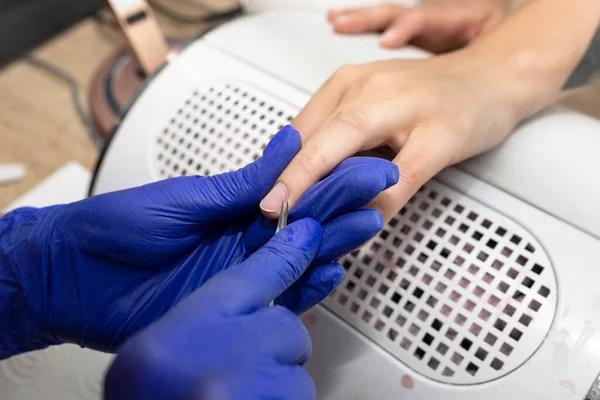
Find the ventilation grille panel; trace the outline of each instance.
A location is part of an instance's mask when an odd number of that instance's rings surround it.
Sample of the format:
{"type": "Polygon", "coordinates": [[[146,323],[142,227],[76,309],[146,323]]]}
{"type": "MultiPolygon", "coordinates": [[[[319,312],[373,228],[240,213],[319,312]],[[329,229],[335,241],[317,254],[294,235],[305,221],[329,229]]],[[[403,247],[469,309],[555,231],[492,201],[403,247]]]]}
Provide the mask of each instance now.
{"type": "Polygon", "coordinates": [[[202,175],[209,176],[237,169],[246,165],[258,158],[274,134],[292,119],[293,108],[247,85],[236,83],[221,83],[202,89],[195,90],[189,98],[185,100],[168,122],[155,137],[154,153],[151,162],[155,175],[158,179],[186,175],[202,175]]]}
{"type": "Polygon", "coordinates": [[[429,181],[369,245],[341,260],[346,272],[346,280],[323,304],[419,373],[439,381],[457,384],[481,383],[495,379],[515,369],[529,358],[542,342],[552,322],[556,308],[556,283],[552,267],[541,245],[527,232],[512,221],[435,181],[429,181]]]}

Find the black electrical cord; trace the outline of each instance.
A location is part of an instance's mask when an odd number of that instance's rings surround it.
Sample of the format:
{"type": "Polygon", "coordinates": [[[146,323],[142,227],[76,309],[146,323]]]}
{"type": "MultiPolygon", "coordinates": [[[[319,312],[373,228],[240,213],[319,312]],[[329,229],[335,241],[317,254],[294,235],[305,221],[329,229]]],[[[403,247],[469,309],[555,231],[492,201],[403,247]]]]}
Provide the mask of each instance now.
{"type": "Polygon", "coordinates": [[[94,124],[89,117],[84,108],[79,96],[79,85],[70,73],[55,65],[32,54],[28,54],[23,58],[33,65],[50,73],[58,77],[70,86],[71,98],[75,111],[81,122],[86,127],[89,136],[95,145],[99,148],[103,142],[98,133],[94,124]]]}
{"type": "Polygon", "coordinates": [[[242,8],[239,6],[224,10],[216,10],[203,6],[204,9],[207,9],[207,12],[200,15],[190,15],[182,13],[164,5],[160,0],[148,0],[148,4],[156,11],[175,21],[188,24],[208,23],[232,18],[237,16],[242,13],[242,8]]]}

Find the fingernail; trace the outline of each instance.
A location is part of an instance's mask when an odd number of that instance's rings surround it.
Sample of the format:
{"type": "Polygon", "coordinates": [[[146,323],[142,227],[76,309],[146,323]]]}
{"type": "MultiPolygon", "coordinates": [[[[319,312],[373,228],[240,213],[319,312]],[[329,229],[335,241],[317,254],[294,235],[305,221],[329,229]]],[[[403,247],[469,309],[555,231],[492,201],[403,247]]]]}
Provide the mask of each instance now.
{"type": "Polygon", "coordinates": [[[342,25],[350,23],[352,21],[352,17],[347,15],[341,15],[333,18],[333,23],[336,24],[340,24],[342,25]]]}
{"type": "Polygon", "coordinates": [[[384,33],[381,37],[381,39],[380,39],[382,43],[387,42],[389,42],[394,39],[395,35],[395,32],[391,30],[389,30],[385,32],[384,33]]]}
{"type": "Polygon", "coordinates": [[[335,9],[331,9],[328,11],[328,15],[330,18],[334,18],[339,15],[345,12],[344,11],[343,9],[337,9],[333,8],[335,9]]]}
{"type": "Polygon", "coordinates": [[[270,213],[279,213],[282,203],[288,199],[289,194],[287,186],[282,182],[278,182],[271,190],[263,199],[260,204],[260,208],[264,211],[270,213]]]}

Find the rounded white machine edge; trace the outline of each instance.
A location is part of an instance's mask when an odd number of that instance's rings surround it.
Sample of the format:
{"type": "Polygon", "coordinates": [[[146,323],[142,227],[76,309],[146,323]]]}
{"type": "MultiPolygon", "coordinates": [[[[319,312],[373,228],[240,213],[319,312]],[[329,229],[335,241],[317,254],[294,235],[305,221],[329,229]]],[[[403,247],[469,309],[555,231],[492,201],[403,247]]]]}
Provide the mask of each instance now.
{"type": "Polygon", "coordinates": [[[597,208],[600,203],[600,121],[559,107],[555,107],[544,111],[521,125],[509,136],[505,142],[492,151],[462,163],[460,167],[466,171],[600,238],[600,213],[597,208]]]}
{"type": "MultiPolygon", "coordinates": [[[[262,12],[274,10],[314,11],[326,11],[333,8],[373,6],[381,4],[381,0],[241,0],[240,2],[246,12],[262,12]]],[[[418,0],[388,0],[387,3],[393,3],[405,6],[415,6],[421,2],[418,0]]]]}

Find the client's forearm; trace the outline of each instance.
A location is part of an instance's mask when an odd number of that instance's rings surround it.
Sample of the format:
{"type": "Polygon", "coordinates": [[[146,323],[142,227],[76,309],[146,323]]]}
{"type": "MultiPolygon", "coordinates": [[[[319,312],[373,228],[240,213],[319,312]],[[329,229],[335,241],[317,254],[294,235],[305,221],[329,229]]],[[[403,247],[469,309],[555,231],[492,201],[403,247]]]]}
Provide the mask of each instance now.
{"type": "Polygon", "coordinates": [[[523,119],[556,99],[570,76],[582,59],[600,22],[600,0],[530,0],[523,7],[511,15],[501,24],[467,49],[495,65],[494,74],[498,81],[498,93],[490,94],[510,103],[517,119],[523,119]]]}

